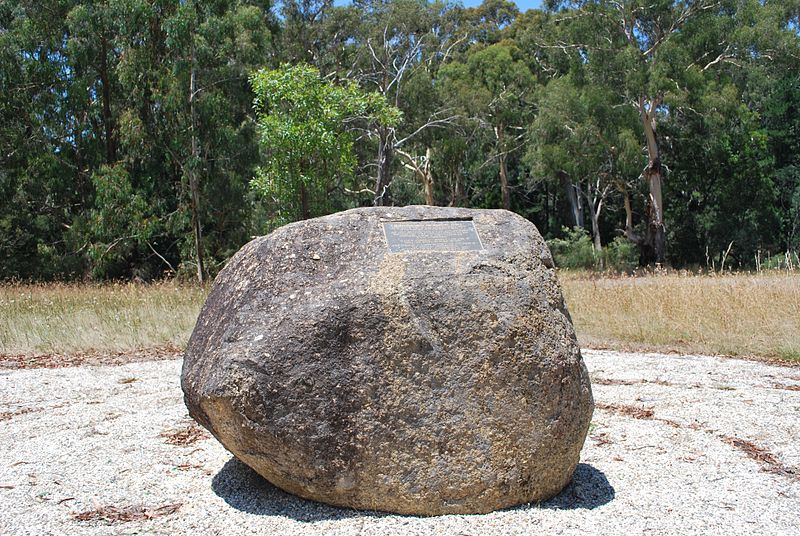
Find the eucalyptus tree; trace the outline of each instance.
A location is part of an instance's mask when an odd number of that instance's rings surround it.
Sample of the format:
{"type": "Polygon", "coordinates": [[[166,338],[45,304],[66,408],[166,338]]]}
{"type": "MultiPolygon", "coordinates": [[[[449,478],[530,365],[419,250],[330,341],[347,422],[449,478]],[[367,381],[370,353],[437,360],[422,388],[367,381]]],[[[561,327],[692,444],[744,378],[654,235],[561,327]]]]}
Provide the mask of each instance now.
{"type": "MultiPolygon", "coordinates": [[[[666,231],[663,192],[664,169],[658,128],[659,118],[666,113],[674,97],[684,93],[686,71],[700,59],[688,56],[682,46],[688,32],[701,30],[704,24],[720,14],[721,4],[719,0],[687,0],[651,2],[644,0],[570,0],[546,2],[549,8],[567,7],[553,22],[567,27],[570,36],[549,45],[556,48],[576,50],[595,71],[611,82],[620,95],[636,110],[639,115],[647,162],[641,175],[648,188],[646,211],[647,226],[641,244],[647,251],[647,257],[658,263],[664,263],[666,252],[666,231]]],[[[724,42],[709,44],[702,57],[709,59],[701,68],[710,69],[725,46],[724,42]]]]}
{"type": "MultiPolygon", "coordinates": [[[[374,205],[390,204],[390,191],[396,150],[415,140],[428,129],[450,126],[455,119],[448,109],[433,106],[434,102],[425,102],[409,95],[409,89],[421,89],[435,81],[438,68],[451,54],[454,46],[460,39],[455,20],[452,16],[453,6],[448,3],[411,0],[357,0],[354,5],[361,15],[361,23],[350,43],[356,52],[354,64],[348,74],[359,82],[365,89],[382,95],[389,104],[401,110],[405,118],[399,131],[399,125],[377,125],[369,131],[369,137],[376,142],[374,205]],[[423,107],[411,106],[410,102],[423,103],[423,107]],[[418,82],[411,84],[412,78],[418,82]]],[[[407,164],[418,159],[404,157],[407,164]]]]}
{"type": "Polygon", "coordinates": [[[690,28],[682,43],[686,56],[695,59],[686,70],[685,93],[673,96],[669,114],[662,121],[665,161],[672,170],[664,192],[672,199],[666,214],[672,223],[670,239],[674,246],[669,256],[676,262],[703,262],[729,254],[736,262],[749,263],[766,253],[791,249],[791,197],[800,182],[793,170],[786,134],[796,120],[791,85],[800,64],[800,38],[796,30],[797,2],[723,2],[722,15],[705,21],[701,28],[690,28]],[[719,48],[709,49],[707,42],[722,44],[719,48]]]}
{"type": "MultiPolygon", "coordinates": [[[[538,102],[538,111],[528,133],[529,147],[526,157],[536,179],[542,177],[560,184],[566,190],[572,213],[574,226],[583,228],[583,212],[588,210],[595,252],[601,259],[602,245],[600,220],[602,212],[613,194],[620,192],[626,195],[629,182],[637,177],[641,168],[642,157],[636,138],[636,118],[631,109],[616,105],[610,89],[577,82],[569,75],[551,80],[538,102]]],[[[630,210],[626,210],[626,234],[632,233],[630,210]]]]}
{"type": "Polygon", "coordinates": [[[155,4],[144,0],[118,0],[108,3],[116,22],[111,48],[115,60],[113,73],[117,86],[112,109],[115,134],[118,140],[117,157],[112,164],[96,168],[92,174],[94,190],[103,195],[89,217],[83,218],[80,226],[98,276],[103,275],[104,265],[115,259],[121,267],[157,264],[170,271],[193,272],[201,282],[249,237],[248,182],[254,170],[257,148],[247,75],[251,70],[273,60],[273,35],[275,23],[268,3],[234,0],[213,3],[172,0],[155,4]],[[129,197],[132,211],[120,210],[129,197]],[[140,205],[132,201],[141,198],[145,202],[140,205]]]}
{"type": "Polygon", "coordinates": [[[151,90],[158,97],[150,101],[155,108],[147,113],[152,118],[164,114],[169,123],[161,122],[159,126],[173,132],[164,138],[167,161],[178,171],[180,199],[179,209],[188,206],[197,278],[202,282],[205,271],[204,247],[211,246],[216,258],[230,254],[233,243],[245,239],[247,230],[241,225],[242,205],[257,152],[254,123],[251,115],[248,75],[251,70],[272,61],[274,21],[268,3],[229,0],[212,4],[195,1],[176,2],[174,10],[160,22],[164,32],[163,59],[166,68],[151,90]],[[214,216],[206,224],[220,236],[212,237],[214,244],[203,238],[203,221],[209,213],[214,216]]]}
{"type": "Polygon", "coordinates": [[[491,130],[495,142],[488,160],[497,161],[502,208],[511,209],[511,187],[508,170],[508,160],[510,155],[520,150],[524,144],[524,131],[531,109],[531,100],[537,85],[537,81],[524,58],[524,53],[512,41],[502,41],[488,46],[476,44],[469,49],[465,57],[453,61],[440,68],[440,78],[443,89],[449,96],[451,105],[486,129],[491,130]]]}
{"type": "Polygon", "coordinates": [[[88,169],[103,162],[102,143],[98,143],[91,122],[100,123],[89,96],[95,86],[87,87],[70,64],[67,39],[69,34],[67,18],[76,1],[41,2],[0,0],[0,278],[30,278],[65,277],[82,271],[79,255],[64,238],[65,231],[71,227],[84,202],[92,195],[88,169]]]}

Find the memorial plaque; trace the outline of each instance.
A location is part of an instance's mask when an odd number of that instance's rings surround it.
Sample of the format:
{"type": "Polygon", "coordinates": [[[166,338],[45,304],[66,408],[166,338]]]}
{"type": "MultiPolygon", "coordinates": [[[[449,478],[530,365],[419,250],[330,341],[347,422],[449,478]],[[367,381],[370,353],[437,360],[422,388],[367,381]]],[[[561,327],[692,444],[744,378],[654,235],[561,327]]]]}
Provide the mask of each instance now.
{"type": "Polygon", "coordinates": [[[383,223],[384,231],[389,251],[393,253],[408,251],[481,251],[483,247],[474,224],[472,220],[424,220],[422,221],[400,221],[383,223]]]}

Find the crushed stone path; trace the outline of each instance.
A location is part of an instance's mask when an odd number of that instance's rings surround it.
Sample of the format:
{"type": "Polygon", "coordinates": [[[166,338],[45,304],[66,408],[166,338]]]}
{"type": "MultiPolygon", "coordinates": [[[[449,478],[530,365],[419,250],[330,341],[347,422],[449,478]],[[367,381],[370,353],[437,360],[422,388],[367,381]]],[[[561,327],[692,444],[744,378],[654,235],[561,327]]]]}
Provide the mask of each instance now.
{"type": "Polygon", "coordinates": [[[423,518],[342,509],[302,500],[276,489],[239,462],[188,419],[179,385],[180,360],[44,369],[0,369],[0,534],[230,534],[234,526],[236,534],[446,534],[485,535],[530,534],[796,534],[800,515],[800,369],[719,357],[624,353],[584,350],[597,405],[581,461],[572,483],[558,497],[538,505],[526,505],[485,515],[457,515],[423,518]]]}

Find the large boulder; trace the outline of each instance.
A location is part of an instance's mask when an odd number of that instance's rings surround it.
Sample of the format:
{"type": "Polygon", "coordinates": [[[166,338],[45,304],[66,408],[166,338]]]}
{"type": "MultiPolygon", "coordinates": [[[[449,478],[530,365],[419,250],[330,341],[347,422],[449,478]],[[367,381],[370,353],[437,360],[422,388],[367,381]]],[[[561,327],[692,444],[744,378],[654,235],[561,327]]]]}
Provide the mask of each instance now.
{"type": "Polygon", "coordinates": [[[577,464],[593,410],[590,382],[555,275],[549,250],[533,224],[511,212],[413,206],[404,208],[363,208],[287,225],[244,246],[217,277],[186,349],[181,382],[189,412],[233,454],[278,487],[299,496],[336,505],[409,514],[478,513],[549,498],[566,486],[577,464]]]}

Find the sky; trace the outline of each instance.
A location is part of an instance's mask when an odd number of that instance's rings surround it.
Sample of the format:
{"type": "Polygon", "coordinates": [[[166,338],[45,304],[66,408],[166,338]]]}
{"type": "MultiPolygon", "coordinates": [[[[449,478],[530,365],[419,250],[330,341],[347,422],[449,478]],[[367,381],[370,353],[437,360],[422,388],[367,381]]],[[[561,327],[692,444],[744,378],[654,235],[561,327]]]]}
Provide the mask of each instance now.
{"type": "MultiPolygon", "coordinates": [[[[540,8],[542,1],[540,0],[514,0],[514,1],[522,12],[526,11],[532,8],[540,8]]],[[[481,4],[483,0],[461,0],[462,4],[466,7],[473,7],[481,4]]]]}
{"type": "MultiPolygon", "coordinates": [[[[538,8],[541,6],[542,0],[514,0],[514,1],[522,12],[532,8],[538,8]]],[[[466,7],[473,7],[481,4],[483,0],[461,0],[461,3],[466,7]]],[[[345,5],[350,3],[349,0],[335,0],[335,5],[345,5]]]]}

